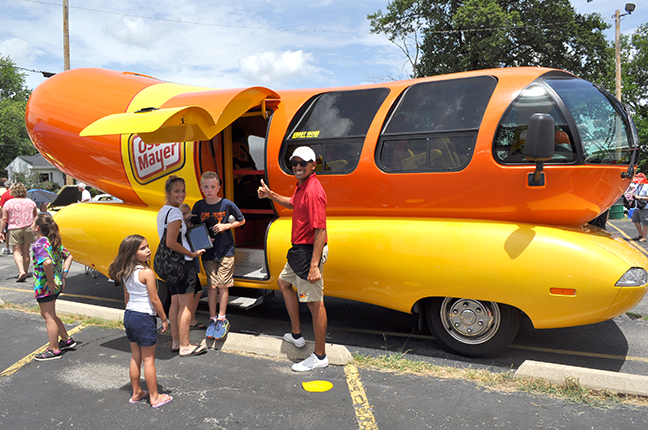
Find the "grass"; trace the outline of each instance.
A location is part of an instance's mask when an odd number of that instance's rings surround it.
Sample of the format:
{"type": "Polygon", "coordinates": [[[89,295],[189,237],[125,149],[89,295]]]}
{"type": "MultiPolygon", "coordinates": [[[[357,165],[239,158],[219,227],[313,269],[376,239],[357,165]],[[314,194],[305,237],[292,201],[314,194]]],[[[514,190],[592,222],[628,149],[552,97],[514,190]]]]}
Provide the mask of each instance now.
{"type": "Polygon", "coordinates": [[[531,394],[542,395],[599,408],[611,408],[619,405],[648,407],[648,398],[637,396],[612,393],[606,390],[593,390],[582,387],[576,378],[566,378],[564,384],[556,385],[541,379],[527,378],[514,378],[514,371],[502,372],[495,372],[485,369],[463,368],[447,366],[438,366],[424,361],[408,359],[405,353],[398,352],[374,357],[356,354],[354,356],[354,365],[378,370],[401,373],[411,373],[441,378],[452,378],[469,380],[480,386],[496,391],[509,392],[526,392],[531,394]]]}
{"type": "Polygon", "coordinates": [[[632,319],[642,319],[646,321],[648,321],[648,316],[645,316],[637,313],[631,312],[626,312],[626,315],[632,319]]]}

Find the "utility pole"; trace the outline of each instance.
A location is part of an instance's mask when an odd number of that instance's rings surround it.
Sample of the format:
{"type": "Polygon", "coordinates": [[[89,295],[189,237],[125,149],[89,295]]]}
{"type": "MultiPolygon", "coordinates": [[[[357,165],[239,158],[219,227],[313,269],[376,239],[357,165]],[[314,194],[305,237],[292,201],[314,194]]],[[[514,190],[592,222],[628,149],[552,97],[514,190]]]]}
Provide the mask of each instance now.
{"type": "MultiPolygon", "coordinates": [[[[69,4],[68,0],[63,0],[63,37],[64,59],[64,71],[70,70],[70,60],[69,37],[69,4]]],[[[65,173],[65,185],[74,185],[74,179],[69,175],[65,173]]]]}
{"type": "Polygon", "coordinates": [[[615,79],[616,85],[616,98],[621,102],[621,75],[620,52],[620,10],[617,9],[614,16],[615,20],[615,53],[616,75],[615,79]]]}
{"type": "Polygon", "coordinates": [[[613,17],[615,20],[615,52],[616,74],[616,98],[621,102],[621,79],[620,44],[620,18],[623,16],[629,15],[636,9],[636,5],[633,3],[626,3],[625,10],[628,13],[621,14],[620,10],[616,10],[615,14],[613,17]]]}
{"type": "Polygon", "coordinates": [[[69,7],[68,0],[63,0],[63,19],[64,53],[64,70],[70,70],[70,60],[69,37],[69,7]]]}

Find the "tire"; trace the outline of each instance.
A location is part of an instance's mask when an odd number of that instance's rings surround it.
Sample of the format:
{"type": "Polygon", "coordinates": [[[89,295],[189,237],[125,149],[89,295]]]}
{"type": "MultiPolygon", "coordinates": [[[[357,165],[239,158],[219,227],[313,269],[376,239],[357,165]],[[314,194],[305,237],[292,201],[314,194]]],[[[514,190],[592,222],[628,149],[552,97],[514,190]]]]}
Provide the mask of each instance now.
{"type": "Polygon", "coordinates": [[[520,323],[520,312],[515,308],[500,303],[457,298],[434,298],[427,301],[426,316],[429,328],[438,343],[445,349],[453,353],[469,357],[490,357],[496,355],[505,349],[514,339],[518,331],[520,323]]]}

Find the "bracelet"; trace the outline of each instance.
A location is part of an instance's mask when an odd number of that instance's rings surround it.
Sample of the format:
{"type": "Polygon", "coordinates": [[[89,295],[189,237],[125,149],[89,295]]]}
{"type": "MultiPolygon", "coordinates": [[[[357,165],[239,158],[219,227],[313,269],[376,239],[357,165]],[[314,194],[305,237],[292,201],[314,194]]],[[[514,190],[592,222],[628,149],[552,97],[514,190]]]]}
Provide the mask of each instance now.
{"type": "Polygon", "coordinates": [[[69,269],[64,269],[63,272],[67,274],[68,272],[69,274],[69,269]]]}

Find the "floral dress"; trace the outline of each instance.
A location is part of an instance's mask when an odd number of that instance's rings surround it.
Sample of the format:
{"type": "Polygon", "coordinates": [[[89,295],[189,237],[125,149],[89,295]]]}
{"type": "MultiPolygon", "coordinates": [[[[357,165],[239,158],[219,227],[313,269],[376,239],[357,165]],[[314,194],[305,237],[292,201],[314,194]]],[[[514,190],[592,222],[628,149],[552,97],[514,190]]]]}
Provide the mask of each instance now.
{"type": "Polygon", "coordinates": [[[34,269],[33,271],[35,298],[39,299],[48,296],[60,293],[63,282],[63,262],[67,259],[70,254],[68,250],[62,246],[56,256],[47,237],[41,237],[32,244],[33,265],[34,269]],[[47,277],[44,270],[44,262],[51,259],[53,266],[54,282],[57,290],[53,291],[47,286],[47,277]]]}

